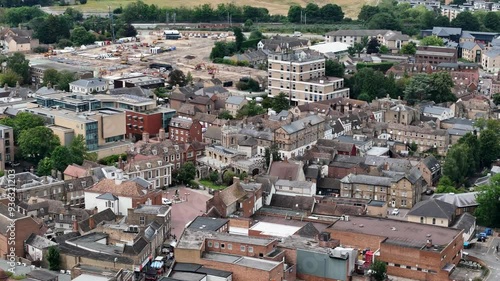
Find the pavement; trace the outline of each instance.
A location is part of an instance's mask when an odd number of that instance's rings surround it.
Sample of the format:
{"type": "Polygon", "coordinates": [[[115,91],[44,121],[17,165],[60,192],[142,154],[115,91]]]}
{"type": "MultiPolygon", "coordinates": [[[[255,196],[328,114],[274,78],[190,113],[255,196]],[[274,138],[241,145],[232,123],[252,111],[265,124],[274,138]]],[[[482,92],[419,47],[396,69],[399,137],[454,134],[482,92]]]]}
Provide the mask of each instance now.
{"type": "MultiPolygon", "coordinates": [[[[15,275],[21,275],[26,274],[32,271],[33,270],[30,266],[16,265],[15,268],[15,275]]],[[[67,274],[63,274],[45,269],[38,268],[36,269],[41,270],[52,273],[57,275],[59,281],[69,281],[71,280],[71,276],[67,274]]],[[[6,260],[0,260],[0,268],[6,271],[10,269],[11,267],[7,262],[6,260]]]]}
{"type": "Polygon", "coordinates": [[[488,276],[483,280],[488,281],[496,281],[500,280],[500,254],[496,252],[496,246],[500,244],[500,238],[498,237],[490,236],[486,242],[478,242],[473,248],[463,250],[470,255],[480,259],[485,262],[488,267],[490,271],[488,276]]]}
{"type": "Polygon", "coordinates": [[[173,187],[175,188],[170,188],[165,191],[165,197],[173,201],[171,214],[172,218],[172,234],[176,236],[176,237],[180,237],[186,225],[198,216],[203,215],[206,211],[206,203],[211,197],[207,191],[191,189],[183,187],[173,187]],[[173,199],[176,190],[179,190],[179,197],[180,201],[176,202],[173,199]]]}

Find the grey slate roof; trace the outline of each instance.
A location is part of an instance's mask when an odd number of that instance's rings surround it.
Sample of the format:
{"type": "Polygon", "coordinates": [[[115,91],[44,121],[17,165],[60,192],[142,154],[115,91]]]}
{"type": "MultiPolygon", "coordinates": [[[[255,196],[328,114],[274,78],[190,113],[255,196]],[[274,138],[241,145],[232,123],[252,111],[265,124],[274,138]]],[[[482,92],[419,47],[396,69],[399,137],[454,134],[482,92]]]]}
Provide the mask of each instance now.
{"type": "Polygon", "coordinates": [[[306,124],[310,123],[311,125],[315,125],[324,121],[324,119],[316,115],[313,115],[309,116],[293,122],[287,125],[282,126],[281,128],[283,128],[287,133],[292,134],[302,130],[306,128],[306,124]]]}
{"type": "Polygon", "coordinates": [[[477,197],[478,192],[467,192],[469,193],[464,193],[456,194],[452,193],[436,194],[433,195],[433,198],[452,204],[460,208],[468,207],[473,206],[477,206],[478,204],[476,200],[476,195],[477,197]]]}
{"type": "Polygon", "coordinates": [[[311,238],[316,238],[319,233],[320,233],[318,229],[310,222],[308,222],[308,223],[298,230],[295,234],[295,235],[299,235],[300,237],[311,238]]]}
{"type": "Polygon", "coordinates": [[[96,196],[96,199],[100,199],[105,200],[114,201],[119,200],[117,199],[119,198],[114,195],[110,193],[105,193],[101,195],[100,194],[97,198],[96,196]]]}
{"type": "Polygon", "coordinates": [[[209,127],[208,127],[205,133],[205,137],[208,138],[216,140],[221,140],[222,138],[222,132],[220,127],[215,126],[211,126],[209,127]]]}
{"type": "Polygon", "coordinates": [[[422,160],[422,163],[433,173],[437,171],[441,168],[441,165],[434,156],[431,155],[422,160]]]}
{"type": "Polygon", "coordinates": [[[56,243],[51,241],[41,236],[32,233],[25,242],[26,245],[29,245],[35,248],[40,249],[44,249],[48,248],[52,246],[56,246],[58,244],[56,243]]]}
{"type": "Polygon", "coordinates": [[[462,29],[460,28],[440,27],[433,27],[433,29],[432,34],[437,36],[442,37],[452,36],[461,35],[462,31],[462,29]]]}
{"type": "Polygon", "coordinates": [[[240,105],[245,99],[244,97],[236,96],[230,96],[228,99],[227,97],[226,104],[240,105]]]}
{"type": "Polygon", "coordinates": [[[229,220],[220,218],[207,217],[197,216],[191,223],[187,228],[191,229],[200,230],[217,231],[222,227],[227,224],[228,224],[229,220]]]}
{"type": "Polygon", "coordinates": [[[69,83],[71,85],[87,88],[90,87],[99,87],[106,86],[107,83],[109,83],[105,80],[101,78],[93,78],[89,79],[82,79],[69,83]]]}
{"type": "Polygon", "coordinates": [[[448,220],[452,219],[455,213],[456,206],[446,202],[434,199],[428,199],[430,200],[421,201],[416,204],[407,214],[413,216],[428,217],[443,218],[448,220]]]}
{"type": "Polygon", "coordinates": [[[355,184],[365,184],[370,185],[385,186],[390,187],[392,179],[388,177],[373,176],[367,175],[360,175],[350,174],[339,180],[342,182],[340,183],[355,184]]]}
{"type": "Polygon", "coordinates": [[[451,111],[451,109],[437,106],[426,106],[425,108],[424,106],[423,113],[426,114],[440,115],[447,111],[451,111]]]}
{"type": "Polygon", "coordinates": [[[455,224],[451,226],[451,228],[460,229],[464,230],[468,232],[476,223],[476,218],[467,212],[466,212],[462,214],[455,223],[455,224]]]}

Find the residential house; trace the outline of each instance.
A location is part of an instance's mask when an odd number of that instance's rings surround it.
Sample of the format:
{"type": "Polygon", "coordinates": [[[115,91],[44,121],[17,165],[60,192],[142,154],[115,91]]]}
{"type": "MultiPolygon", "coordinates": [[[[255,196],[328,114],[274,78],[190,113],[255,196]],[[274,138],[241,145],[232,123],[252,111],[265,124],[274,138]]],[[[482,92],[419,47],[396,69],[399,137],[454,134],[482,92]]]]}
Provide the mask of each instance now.
{"type": "Polygon", "coordinates": [[[125,164],[122,160],[119,164],[121,169],[123,170],[124,176],[128,177],[128,179],[140,178],[144,179],[149,182],[154,188],[159,189],[163,187],[169,187],[172,183],[172,171],[174,167],[172,163],[165,161],[162,157],[158,156],[153,156],[143,160],[133,160],[125,164]]]}
{"type": "Polygon", "coordinates": [[[383,35],[381,45],[385,46],[394,53],[396,53],[401,49],[403,45],[405,45],[409,43],[410,38],[407,34],[403,34],[399,31],[388,31],[383,35]]]}
{"type": "Polygon", "coordinates": [[[455,221],[456,215],[456,207],[452,204],[442,201],[434,199],[428,199],[430,200],[421,201],[416,204],[407,214],[407,220],[413,222],[425,224],[439,225],[440,226],[448,227],[455,221]]]}
{"type": "Polygon", "coordinates": [[[427,106],[425,106],[422,110],[422,112],[423,116],[435,118],[439,119],[440,121],[452,118],[454,117],[454,112],[449,108],[431,105],[427,106]]]}
{"type": "Polygon", "coordinates": [[[111,208],[114,213],[118,215],[123,214],[130,208],[134,208],[141,204],[152,205],[162,205],[162,194],[161,190],[152,190],[152,184],[141,178],[136,178],[132,180],[125,180],[120,177],[114,180],[110,179],[105,179],[96,184],[92,187],[84,191],[85,197],[85,208],[90,210],[97,209],[99,212],[108,208],[111,208]]]}
{"type": "Polygon", "coordinates": [[[214,196],[206,202],[206,208],[208,214],[214,209],[221,217],[228,217],[233,214],[237,213],[244,217],[251,217],[263,204],[262,192],[263,192],[261,184],[254,183],[240,182],[239,178],[235,177],[233,180],[233,184],[225,189],[218,191],[219,190],[214,191],[214,196]]]}
{"type": "Polygon", "coordinates": [[[485,51],[485,46],[481,44],[474,42],[467,41],[467,42],[460,43],[461,58],[474,63],[481,63],[482,61],[482,53],[484,49],[485,51]]]}
{"type": "Polygon", "coordinates": [[[170,236],[171,230],[171,207],[163,205],[139,205],[135,208],[131,208],[127,210],[126,224],[131,225],[138,226],[140,230],[144,230],[148,228],[152,223],[157,223],[163,226],[162,230],[163,230],[161,237],[165,238],[160,240],[160,245],[153,247],[159,253],[158,248],[161,244],[166,239],[170,236]]]}
{"type": "Polygon", "coordinates": [[[109,85],[108,81],[101,78],[92,78],[88,79],[82,79],[74,81],[69,83],[70,91],[71,92],[81,94],[86,94],[103,93],[107,91],[109,87],[109,85]]]}
{"type": "Polygon", "coordinates": [[[86,219],[85,219],[78,221],[78,228],[76,232],[80,233],[81,234],[87,233],[93,230],[99,225],[104,223],[108,223],[115,222],[117,218],[117,216],[110,207],[102,211],[98,212],[96,212],[94,208],[94,214],[93,214],[86,219]]]}
{"type": "Polygon", "coordinates": [[[91,187],[98,181],[96,177],[92,176],[86,176],[82,177],[64,180],[64,190],[65,194],[66,202],[69,206],[77,208],[81,208],[85,206],[85,201],[84,190],[91,187]]]}
{"type": "Polygon", "coordinates": [[[25,248],[26,258],[36,263],[37,261],[42,266],[48,266],[48,263],[46,259],[48,252],[48,248],[57,246],[58,244],[42,236],[32,233],[27,239],[24,244],[25,244],[25,248]]]}
{"type": "Polygon", "coordinates": [[[196,120],[192,120],[191,118],[187,118],[179,116],[172,118],[169,124],[169,138],[173,141],[180,143],[189,143],[195,141],[202,142],[203,140],[202,131],[202,127],[200,123],[196,120]]]}
{"type": "MultiPolygon", "coordinates": [[[[261,49],[257,49],[259,50],[248,50],[241,54],[236,54],[232,56],[228,57],[223,58],[231,61],[238,65],[243,63],[257,68],[262,65],[265,65],[267,62],[267,53],[261,49]]],[[[265,38],[263,41],[266,40],[265,38]]],[[[264,48],[264,46],[261,47],[264,48]]]]}
{"type": "Polygon", "coordinates": [[[312,115],[295,121],[276,130],[274,134],[275,144],[278,146],[279,152],[282,158],[292,158],[296,156],[304,154],[305,150],[311,148],[316,142],[316,141],[324,136],[324,119],[316,115],[312,115]]]}
{"type": "Polygon", "coordinates": [[[225,110],[229,112],[232,116],[236,116],[239,110],[246,104],[247,104],[247,101],[245,97],[237,96],[230,96],[225,102],[225,110]]]}
{"type": "Polygon", "coordinates": [[[12,210],[4,204],[0,204],[0,256],[5,260],[9,259],[7,256],[24,257],[25,249],[24,242],[34,233],[40,235],[44,235],[44,229],[40,223],[30,216],[24,215],[15,210],[12,210]]]}
{"type": "MultiPolygon", "coordinates": [[[[388,30],[339,30],[326,33],[325,38],[325,42],[339,42],[346,43],[352,46],[356,43],[362,43],[363,38],[376,38],[381,45],[382,45],[389,44],[393,47],[400,47],[410,39],[399,32],[388,30]],[[386,37],[386,40],[383,38],[386,37]]],[[[389,45],[386,47],[390,47],[389,45]]]]}
{"type": "Polygon", "coordinates": [[[16,200],[23,201],[27,200],[31,197],[37,197],[58,200],[62,201],[64,196],[64,181],[48,176],[39,177],[29,172],[24,172],[13,175],[5,175],[0,178],[0,192],[6,197],[10,186],[9,182],[15,181],[16,188],[15,191],[16,200]]]}
{"type": "Polygon", "coordinates": [[[500,48],[494,48],[482,53],[482,57],[481,64],[484,71],[491,73],[498,73],[500,70],[500,48]]]}
{"type": "Polygon", "coordinates": [[[212,126],[210,127],[208,127],[203,135],[204,139],[204,141],[203,142],[207,144],[221,144],[222,133],[222,129],[220,127],[212,126]]]}
{"type": "Polygon", "coordinates": [[[269,175],[277,178],[278,179],[282,179],[294,181],[305,181],[305,175],[303,169],[303,163],[298,161],[297,162],[290,160],[286,160],[284,161],[274,161],[270,164],[269,175]]]}
{"type": "Polygon", "coordinates": [[[434,187],[438,185],[437,184],[441,176],[441,165],[437,159],[434,156],[430,155],[420,161],[418,165],[418,169],[421,171],[423,178],[426,182],[428,186],[434,187]]]}
{"type": "Polygon", "coordinates": [[[368,174],[368,168],[365,164],[365,159],[367,158],[353,155],[348,155],[336,154],[333,159],[328,165],[328,178],[341,179],[350,174],[368,174]]]}
{"type": "Polygon", "coordinates": [[[276,35],[268,39],[262,39],[257,45],[258,50],[261,50],[273,52],[280,52],[287,49],[297,50],[298,49],[305,48],[311,45],[310,40],[302,38],[283,36],[276,35]]]}
{"type": "Polygon", "coordinates": [[[33,30],[24,29],[20,28],[5,28],[0,31],[0,41],[3,48],[6,52],[27,52],[31,51],[39,45],[39,40],[33,37],[33,30]]]}

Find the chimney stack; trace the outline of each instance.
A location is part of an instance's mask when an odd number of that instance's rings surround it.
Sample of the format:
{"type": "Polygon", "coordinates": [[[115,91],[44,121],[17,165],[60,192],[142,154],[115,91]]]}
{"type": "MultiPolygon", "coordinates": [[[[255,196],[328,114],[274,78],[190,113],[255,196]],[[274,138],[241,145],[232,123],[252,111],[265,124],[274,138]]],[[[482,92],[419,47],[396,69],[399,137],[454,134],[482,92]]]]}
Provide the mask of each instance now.
{"type": "Polygon", "coordinates": [[[390,163],[386,162],[384,164],[384,170],[388,171],[389,169],[389,164],[390,163]]]}
{"type": "Polygon", "coordinates": [[[122,157],[120,154],[118,161],[118,165],[119,169],[124,170],[124,167],[125,163],[122,159],[122,157]]]}
{"type": "Polygon", "coordinates": [[[95,222],[93,218],[91,216],[89,219],[89,227],[91,230],[95,228],[95,222]]]}
{"type": "Polygon", "coordinates": [[[143,137],[143,141],[147,143],[149,143],[149,134],[148,132],[144,132],[142,135],[143,137]]]}
{"type": "Polygon", "coordinates": [[[77,222],[76,218],[74,221],[73,219],[73,223],[72,230],[74,232],[79,232],[78,220],[77,222]]]}
{"type": "Polygon", "coordinates": [[[159,131],[159,139],[160,141],[164,141],[166,138],[166,133],[164,128],[161,128],[159,131]]]}
{"type": "Polygon", "coordinates": [[[427,239],[426,246],[427,248],[431,248],[433,246],[432,241],[431,239],[427,239]]]}

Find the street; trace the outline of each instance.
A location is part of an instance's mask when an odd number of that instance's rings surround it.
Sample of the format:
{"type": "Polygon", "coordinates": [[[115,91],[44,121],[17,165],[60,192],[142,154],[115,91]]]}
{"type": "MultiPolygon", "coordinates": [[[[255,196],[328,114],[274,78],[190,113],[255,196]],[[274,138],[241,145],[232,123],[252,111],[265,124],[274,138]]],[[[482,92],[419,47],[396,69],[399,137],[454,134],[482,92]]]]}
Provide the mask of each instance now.
{"type": "Polygon", "coordinates": [[[500,238],[496,237],[490,236],[487,242],[478,242],[473,248],[464,250],[470,255],[480,259],[484,261],[487,265],[490,271],[488,277],[483,280],[490,281],[495,281],[500,280],[500,261],[499,259],[500,255],[496,251],[496,246],[500,244],[500,238]]]}

